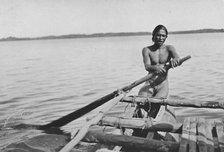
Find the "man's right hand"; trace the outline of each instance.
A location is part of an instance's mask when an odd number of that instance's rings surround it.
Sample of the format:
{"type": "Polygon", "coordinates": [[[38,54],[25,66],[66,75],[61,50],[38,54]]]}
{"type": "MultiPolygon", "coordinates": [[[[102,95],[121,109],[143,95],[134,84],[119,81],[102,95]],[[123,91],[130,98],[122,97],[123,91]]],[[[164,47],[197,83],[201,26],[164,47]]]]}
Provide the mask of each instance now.
{"type": "Polygon", "coordinates": [[[158,74],[163,74],[167,72],[164,68],[164,65],[162,64],[158,64],[160,65],[155,65],[155,73],[158,74]]]}

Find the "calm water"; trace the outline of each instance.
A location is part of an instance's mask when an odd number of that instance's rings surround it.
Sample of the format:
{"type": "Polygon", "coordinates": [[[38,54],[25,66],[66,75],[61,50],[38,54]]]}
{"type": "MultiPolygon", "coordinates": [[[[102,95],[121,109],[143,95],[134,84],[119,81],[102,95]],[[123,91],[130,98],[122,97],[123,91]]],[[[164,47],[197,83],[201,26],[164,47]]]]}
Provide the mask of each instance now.
{"type": "MultiPolygon", "coordinates": [[[[146,75],[143,66],[141,52],[143,46],[151,45],[151,36],[137,36],[133,37],[121,37],[99,38],[32,41],[0,42],[0,125],[1,129],[0,138],[0,148],[13,141],[23,140],[36,133],[30,131],[8,129],[7,127],[15,123],[45,124],[60,117],[65,115],[86,104],[128,84],[146,75]]],[[[170,99],[178,99],[192,101],[224,101],[224,70],[223,66],[224,56],[224,34],[219,33],[213,34],[198,34],[176,35],[170,35],[166,43],[174,45],[180,56],[192,55],[192,59],[189,60],[180,67],[170,70],[169,78],[170,82],[170,99]]],[[[223,110],[217,110],[186,108],[176,108],[176,114],[180,117],[195,115],[200,115],[210,118],[223,117],[223,110]]],[[[80,119],[75,122],[65,126],[64,130],[69,131],[75,127],[79,127],[84,119],[80,119]]],[[[134,94],[138,92],[140,86],[132,90],[134,94]]]]}

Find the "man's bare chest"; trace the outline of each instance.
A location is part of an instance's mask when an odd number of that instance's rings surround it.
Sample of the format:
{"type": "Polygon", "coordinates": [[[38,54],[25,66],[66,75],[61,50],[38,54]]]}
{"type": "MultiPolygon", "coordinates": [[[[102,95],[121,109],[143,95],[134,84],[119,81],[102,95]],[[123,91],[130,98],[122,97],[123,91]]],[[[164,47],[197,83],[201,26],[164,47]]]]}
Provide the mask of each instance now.
{"type": "Polygon", "coordinates": [[[168,60],[169,56],[169,52],[166,50],[158,50],[154,51],[150,51],[149,55],[151,60],[151,64],[153,65],[160,64],[165,64],[168,60]]]}

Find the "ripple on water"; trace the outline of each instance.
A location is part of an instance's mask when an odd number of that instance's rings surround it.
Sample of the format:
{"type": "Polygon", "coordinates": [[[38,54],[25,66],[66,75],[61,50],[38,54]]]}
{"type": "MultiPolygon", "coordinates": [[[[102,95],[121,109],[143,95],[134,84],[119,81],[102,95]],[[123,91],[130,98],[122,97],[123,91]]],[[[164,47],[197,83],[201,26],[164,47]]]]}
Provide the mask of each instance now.
{"type": "Polygon", "coordinates": [[[53,102],[54,103],[60,101],[62,102],[68,100],[76,99],[78,96],[77,95],[74,95],[70,96],[58,97],[54,98],[46,99],[39,102],[40,103],[49,103],[49,104],[53,102]]]}
{"type": "Polygon", "coordinates": [[[88,93],[84,93],[83,96],[90,96],[96,94],[98,92],[86,92],[88,93]]]}

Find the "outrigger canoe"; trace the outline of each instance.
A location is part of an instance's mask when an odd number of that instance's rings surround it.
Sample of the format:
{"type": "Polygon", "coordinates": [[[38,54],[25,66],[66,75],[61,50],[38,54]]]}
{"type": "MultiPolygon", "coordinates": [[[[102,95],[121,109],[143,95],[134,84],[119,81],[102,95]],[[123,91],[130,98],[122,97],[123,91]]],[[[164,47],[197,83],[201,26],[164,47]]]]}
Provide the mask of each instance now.
{"type": "Polygon", "coordinates": [[[142,97],[130,95],[132,96],[127,95],[123,97],[119,96],[112,100],[111,100],[97,110],[100,110],[94,117],[88,118],[86,122],[80,130],[75,130],[72,136],[62,135],[44,135],[35,137],[23,142],[11,144],[3,152],[52,152],[56,151],[65,152],[71,151],[72,152],[105,152],[109,151],[138,152],[186,152],[222,152],[224,149],[224,121],[220,119],[207,120],[201,117],[186,117],[183,122],[177,122],[172,107],[177,106],[201,108],[215,108],[224,109],[224,104],[221,102],[193,102],[169,100],[142,97]],[[135,104],[141,103],[143,104],[146,102],[163,104],[162,105],[159,112],[155,118],[133,118],[132,116],[135,110],[135,104]],[[115,115],[107,110],[112,107],[116,109],[116,106],[123,107],[125,112],[118,115],[115,115]],[[140,137],[132,135],[135,128],[150,133],[145,137],[140,137]]]}
{"type": "MultiPolygon", "coordinates": [[[[48,124],[40,126],[36,126],[36,129],[51,130],[62,126],[94,109],[98,112],[92,117],[87,119],[86,123],[80,129],[73,132],[71,136],[63,135],[50,135],[50,137],[45,135],[36,137],[20,143],[15,143],[6,147],[5,152],[13,151],[13,150],[21,152],[30,151],[44,152],[45,151],[75,152],[86,151],[113,151],[136,152],[150,151],[153,152],[188,152],[224,151],[224,125],[222,119],[207,120],[200,117],[186,117],[183,122],[177,122],[177,121],[173,107],[177,107],[181,106],[185,107],[206,108],[219,108],[224,109],[224,104],[221,102],[211,102],[213,101],[198,102],[178,101],[166,99],[160,99],[138,96],[128,95],[127,91],[147,80],[155,80],[159,77],[156,75],[150,75],[152,76],[147,76],[119,90],[113,92],[74,112],[48,124]],[[152,103],[158,103],[162,105],[156,117],[138,118],[133,117],[137,105],[151,104],[152,103]],[[112,109],[116,109],[117,105],[120,109],[124,109],[120,115],[111,113],[112,109]],[[146,136],[140,136],[135,132],[145,132],[146,136]]],[[[184,59],[187,60],[189,56],[184,59]]]]}

